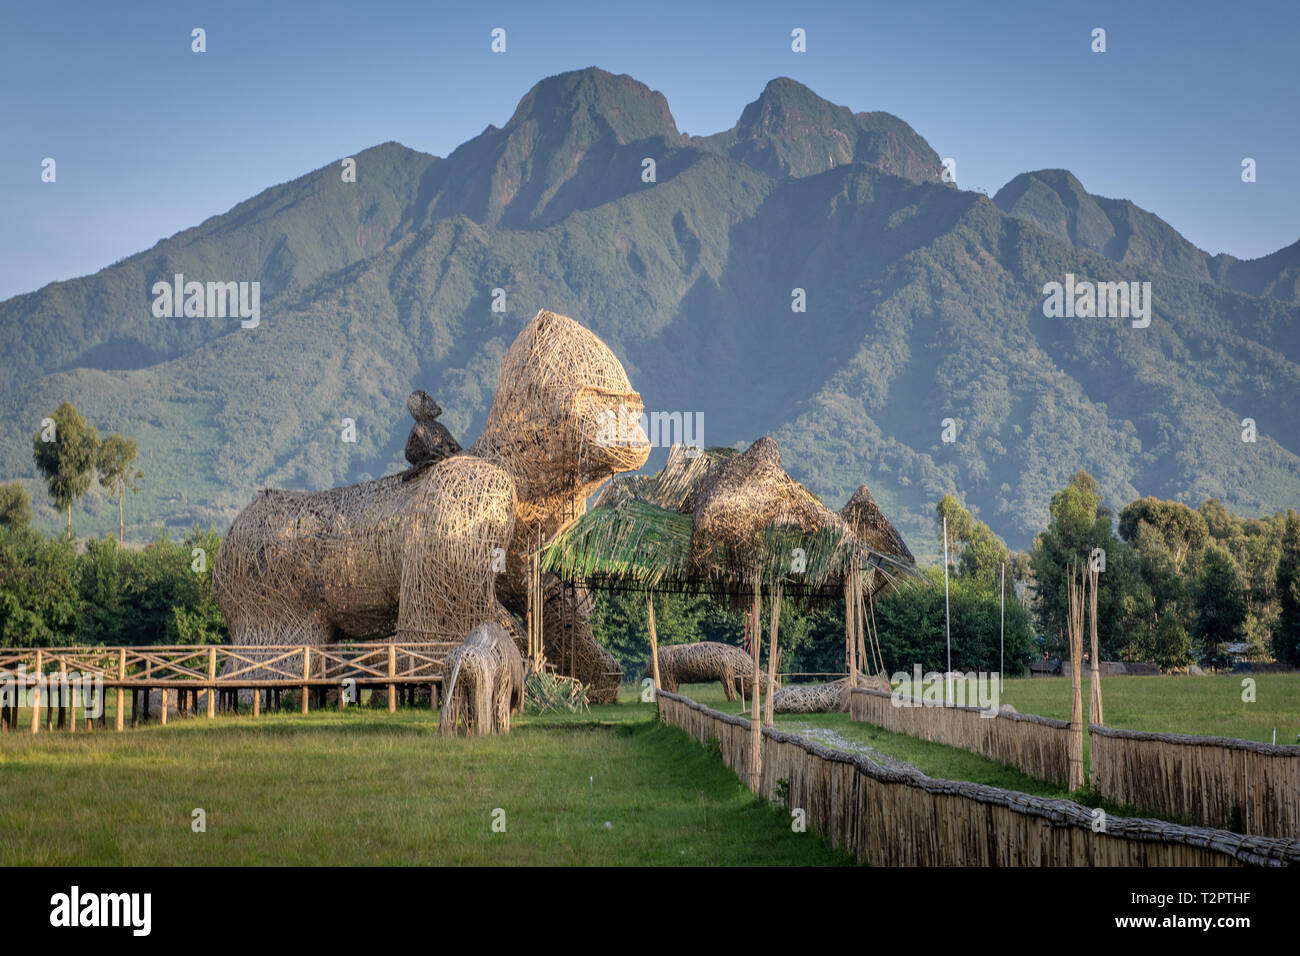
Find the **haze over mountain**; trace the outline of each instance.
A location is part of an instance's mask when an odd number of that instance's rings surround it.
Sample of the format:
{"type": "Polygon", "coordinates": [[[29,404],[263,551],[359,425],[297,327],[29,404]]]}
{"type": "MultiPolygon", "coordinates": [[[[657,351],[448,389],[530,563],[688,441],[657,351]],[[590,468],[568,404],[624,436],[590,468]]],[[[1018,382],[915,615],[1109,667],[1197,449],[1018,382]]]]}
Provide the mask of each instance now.
{"type": "MultiPolygon", "coordinates": [[[[467,445],[484,422],[501,353],[540,307],[574,316],[612,345],[651,410],[703,412],[706,444],[745,444],[766,433],[778,439],[787,469],[836,508],[864,481],[919,555],[933,552],[933,503],[951,489],[1014,546],[1024,547],[1046,520],[1049,499],[1079,467],[1099,478],[1113,506],[1147,493],[1191,503],[1217,496],[1238,513],[1272,512],[1300,501],[1300,243],[1251,262],[1200,251],[1157,216],[1126,201],[1093,196],[1066,170],[1025,172],[990,198],[943,182],[939,154],[899,117],[832,105],[789,78],[773,79],[730,130],[699,138],[680,134],[664,97],[633,79],[590,68],[542,80],[509,118],[439,159],[390,142],[356,154],[357,182],[342,181],[339,158],[101,271],[0,302],[0,480],[24,480],[47,527],[57,523],[31,461],[31,438],[43,417],[70,399],[103,434],[119,430],[140,439],[144,489],[127,503],[128,534],[143,539],[157,526],[225,525],[261,486],[323,487],[397,469],[410,422],[403,401],[412,388],[426,388],[446,410],[442,420],[467,445]],[[150,287],[179,273],[198,281],[261,281],[261,325],[243,330],[238,318],[154,318],[150,287]],[[1042,287],[1067,275],[1096,282],[1150,281],[1155,311],[1147,329],[1124,319],[1046,319],[1042,287]],[[341,419],[356,419],[358,443],[340,442],[341,419]],[[1258,442],[1242,442],[1242,418],[1258,422],[1258,442]],[[943,419],[957,421],[957,442],[941,442],[943,419]],[[805,290],[807,312],[792,312],[792,289],[805,290]],[[493,312],[493,289],[504,289],[506,312],[493,312]],[[655,182],[643,181],[644,159],[654,159],[655,182]]],[[[116,510],[97,491],[73,512],[79,533],[116,527],[116,510]]]]}

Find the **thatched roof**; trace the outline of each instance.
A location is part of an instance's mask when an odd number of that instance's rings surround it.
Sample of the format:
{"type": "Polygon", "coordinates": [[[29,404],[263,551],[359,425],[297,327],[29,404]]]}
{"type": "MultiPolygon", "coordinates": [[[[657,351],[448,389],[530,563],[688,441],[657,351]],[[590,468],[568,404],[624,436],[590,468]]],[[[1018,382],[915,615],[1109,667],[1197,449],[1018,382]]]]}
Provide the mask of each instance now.
{"type": "Polygon", "coordinates": [[[625,476],[614,480],[600,495],[593,510],[557,535],[543,555],[543,566],[567,579],[581,579],[596,587],[690,591],[718,594],[740,601],[759,584],[768,588],[778,584],[795,600],[824,602],[842,597],[845,578],[854,561],[867,570],[876,590],[912,571],[914,560],[897,532],[866,494],[870,514],[862,506],[862,488],[846,508],[855,523],[831,510],[784,471],[776,442],[763,437],[742,454],[730,449],[691,450],[675,445],[663,470],[654,476],[625,476]]]}

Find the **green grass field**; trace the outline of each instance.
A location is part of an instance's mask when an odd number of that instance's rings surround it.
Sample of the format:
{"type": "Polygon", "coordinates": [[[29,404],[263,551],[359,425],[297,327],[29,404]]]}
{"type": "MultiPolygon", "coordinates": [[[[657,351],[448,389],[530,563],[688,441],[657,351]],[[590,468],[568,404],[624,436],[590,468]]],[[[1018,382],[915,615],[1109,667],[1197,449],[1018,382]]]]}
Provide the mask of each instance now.
{"type": "MultiPolygon", "coordinates": [[[[794,834],[785,813],[758,801],[716,756],[653,720],[654,708],[629,686],[618,704],[593,707],[589,713],[519,717],[509,737],[438,738],[435,715],[424,709],[328,711],[178,720],[126,732],[0,733],[0,864],[595,865],[841,865],[852,862],[813,833],[794,834]],[[192,810],[206,811],[206,833],[192,832],[192,810]],[[493,832],[493,811],[504,810],[505,832],[493,832]],[[587,819],[588,777],[594,778],[591,821],[587,819]]],[[[1113,726],[1269,740],[1276,724],[1279,742],[1292,742],[1300,727],[1300,676],[1258,675],[1255,703],[1242,702],[1240,677],[1172,678],[1119,677],[1104,681],[1107,723],[1113,726]]],[[[820,728],[899,759],[934,777],[968,780],[1049,797],[1068,796],[1063,791],[984,757],[857,723],[842,714],[777,715],[781,729],[820,728]]],[[[1068,719],[1071,693],[1068,680],[1007,680],[1003,699],[1023,712],[1068,719]]],[[[714,684],[685,686],[683,694],[730,713],[749,713],[714,684]]],[[[1103,807],[1083,792],[1073,797],[1103,807]]]]}
{"type": "MultiPolygon", "coordinates": [[[[1143,731],[1232,737],[1259,742],[1271,742],[1276,727],[1278,744],[1296,744],[1300,728],[1300,674],[1262,674],[1254,675],[1217,675],[1201,677],[1154,676],[1121,676],[1102,679],[1102,692],[1106,726],[1143,731]],[[1242,701],[1244,677],[1254,680],[1254,702],[1242,701]]],[[[1025,679],[1006,680],[1001,700],[1024,713],[1069,720],[1071,707],[1071,681],[1061,678],[1025,679]]],[[[1082,680],[1083,719],[1088,720],[1089,680],[1082,680]]]]}
{"type": "Polygon", "coordinates": [[[368,710],[179,720],[134,730],[0,735],[0,865],[221,865],[225,864],[398,865],[844,865],[852,862],[812,832],[793,833],[788,814],[759,802],[719,760],[677,730],[653,723],[651,705],[630,701],[592,709],[591,715],[520,719],[509,736],[446,739],[435,735],[435,717],[426,710],[368,710]],[[192,810],[206,810],[206,833],[192,832],[192,810]],[[505,832],[493,832],[493,810],[504,810],[505,832]],[[594,777],[591,822],[587,818],[589,777],[594,777]]]}

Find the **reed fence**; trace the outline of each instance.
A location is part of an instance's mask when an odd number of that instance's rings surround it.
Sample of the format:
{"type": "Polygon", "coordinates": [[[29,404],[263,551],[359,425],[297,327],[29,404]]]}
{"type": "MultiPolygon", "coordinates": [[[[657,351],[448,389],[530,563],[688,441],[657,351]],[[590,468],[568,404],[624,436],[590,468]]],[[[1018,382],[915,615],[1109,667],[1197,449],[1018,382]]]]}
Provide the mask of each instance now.
{"type": "Polygon", "coordinates": [[[993,717],[981,708],[945,703],[923,703],[916,698],[892,695],[875,689],[855,688],[850,697],[850,719],[869,723],[887,730],[971,751],[1017,768],[1032,777],[1068,787],[1068,756],[1069,722],[1032,715],[1000,711],[993,717]]]}
{"type": "MultiPolygon", "coordinates": [[[[805,811],[807,822],[859,860],[879,865],[920,866],[1280,866],[1300,864],[1300,842],[1148,820],[1109,816],[1067,800],[1045,799],[977,784],[939,780],[878,765],[864,756],[839,751],[769,728],[764,728],[760,793],[767,798],[805,811]]],[[[656,697],[662,721],[683,729],[698,743],[717,739],[723,759],[743,780],[748,780],[748,720],[706,708],[685,697],[659,690],[656,697]]]]}
{"type": "Polygon", "coordinates": [[[1101,795],[1123,804],[1161,812],[1210,826],[1231,826],[1249,833],[1282,838],[1300,838],[1300,746],[1266,744],[1230,738],[1141,732],[1094,725],[1089,725],[1091,784],[1101,795]]]}

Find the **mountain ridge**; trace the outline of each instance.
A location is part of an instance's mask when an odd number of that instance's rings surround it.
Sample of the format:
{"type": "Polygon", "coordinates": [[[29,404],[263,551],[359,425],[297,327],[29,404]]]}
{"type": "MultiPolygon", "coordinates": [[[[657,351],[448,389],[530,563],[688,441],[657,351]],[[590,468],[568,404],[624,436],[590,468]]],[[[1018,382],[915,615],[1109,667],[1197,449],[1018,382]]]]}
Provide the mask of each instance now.
{"type": "MultiPolygon", "coordinates": [[[[664,96],[631,78],[588,69],[542,80],[500,129],[492,126],[442,159],[389,142],[357,153],[357,183],[342,183],[337,161],[265,192],[96,274],[0,302],[0,347],[15,358],[0,375],[0,480],[23,479],[43,520],[54,525],[30,461],[30,437],[41,417],[69,397],[103,433],[119,429],[140,439],[146,481],[135,502],[137,538],[156,525],[225,524],[259,486],[323,487],[400,467],[407,391],[424,387],[447,409],[442,419],[465,444],[482,425],[500,357],[516,331],[541,306],[574,316],[611,344],[651,409],[705,413],[707,444],[743,444],[770,433],[780,441],[792,472],[834,506],[865,481],[918,554],[929,554],[934,500],[953,490],[1013,545],[1025,546],[1045,520],[1047,500],[1081,466],[1096,475],[1113,505],[1147,493],[1186,500],[1217,496],[1240,512],[1275,511],[1300,497],[1300,449],[1282,426],[1300,410],[1300,309],[1293,288],[1300,243],[1252,262],[1209,256],[1134,204],[1092,196],[1064,169],[1018,175],[992,199],[942,182],[930,145],[890,113],[852,113],[785,77],[770,82],[731,130],[704,138],[680,135],[664,96]],[[174,269],[192,277],[264,281],[262,327],[246,332],[233,320],[153,320],[147,286],[174,269]],[[1151,281],[1156,311],[1145,337],[1125,324],[1065,323],[1042,316],[1042,285],[1069,273],[1099,281],[1151,281]],[[1259,420],[1260,442],[1246,448],[1238,439],[1242,417],[1259,420]],[[356,419],[358,444],[339,442],[341,419],[356,419]],[[940,442],[941,420],[958,420],[957,443],[940,442]],[[795,288],[805,289],[807,312],[790,310],[795,288]],[[656,181],[642,181],[644,157],[656,159],[656,181]],[[494,288],[505,291],[505,312],[493,312],[494,288]]],[[[116,510],[96,489],[82,508],[81,530],[115,528],[116,510]]]]}

